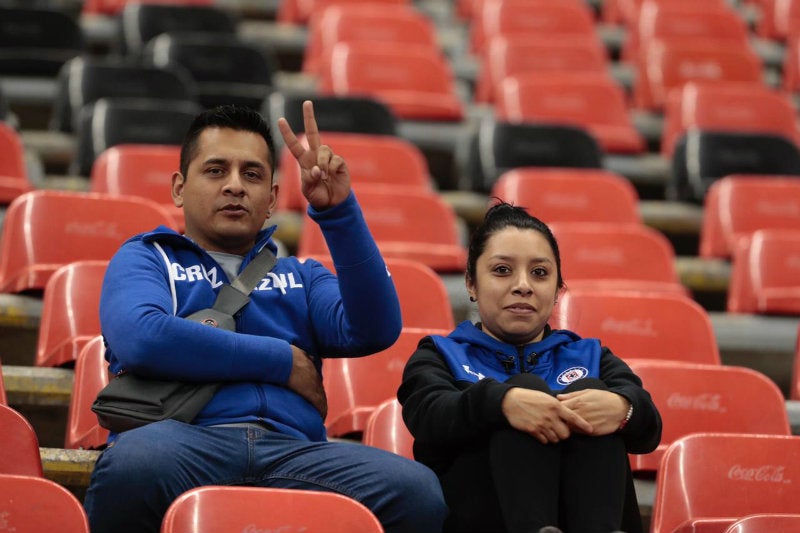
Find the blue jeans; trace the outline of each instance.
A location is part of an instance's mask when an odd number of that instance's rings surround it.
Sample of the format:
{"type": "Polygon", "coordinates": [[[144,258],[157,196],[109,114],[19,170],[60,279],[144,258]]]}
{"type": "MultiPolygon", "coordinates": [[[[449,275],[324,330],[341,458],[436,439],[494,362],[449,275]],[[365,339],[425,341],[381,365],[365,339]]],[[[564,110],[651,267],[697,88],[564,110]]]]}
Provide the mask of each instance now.
{"type": "Polygon", "coordinates": [[[388,533],[435,533],[441,530],[447,510],[438,480],[427,467],[389,452],[356,443],[328,442],[309,442],[257,427],[200,427],[170,420],[147,425],[121,434],[114,444],[104,451],[95,467],[85,501],[92,533],[158,533],[163,516],[172,501],[186,490],[205,485],[242,485],[336,492],[357,500],[373,511],[388,533]]]}

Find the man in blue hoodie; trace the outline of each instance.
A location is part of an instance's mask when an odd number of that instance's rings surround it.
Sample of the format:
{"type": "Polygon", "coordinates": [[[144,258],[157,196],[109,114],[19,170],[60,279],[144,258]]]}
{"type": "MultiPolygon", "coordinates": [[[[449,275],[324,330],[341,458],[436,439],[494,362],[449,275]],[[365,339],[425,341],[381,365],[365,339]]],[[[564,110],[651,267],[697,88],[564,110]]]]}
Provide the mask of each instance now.
{"type": "Polygon", "coordinates": [[[372,510],[388,532],[439,532],[446,510],[437,478],[424,465],[360,444],[326,442],[324,423],[327,406],[321,379],[321,357],[365,356],[389,347],[397,339],[401,326],[399,304],[388,270],[368,230],[350,186],[350,177],[344,160],[321,142],[311,102],[303,103],[307,147],[300,143],[284,118],[278,124],[284,141],[301,168],[303,193],[309,202],[308,214],[324,233],[339,277],[333,275],[317,261],[283,257],[256,286],[243,310],[236,315],[236,332],[215,328],[184,318],[213,304],[220,287],[234,278],[264,246],[277,250],[271,236],[276,226],[262,229],[276,203],[278,187],[273,181],[275,151],[268,126],[256,111],[229,106],[202,112],[189,129],[181,150],[180,170],[172,178],[173,202],[184,210],[186,231],[183,236],[165,227],[128,239],[111,261],[104,281],[99,314],[111,372],[126,371],[146,378],[223,384],[191,424],[167,420],[109,436],[109,445],[97,462],[84,503],[93,533],[157,533],[166,508],[181,493],[202,485],[243,485],[337,492],[358,500],[372,510]]]}

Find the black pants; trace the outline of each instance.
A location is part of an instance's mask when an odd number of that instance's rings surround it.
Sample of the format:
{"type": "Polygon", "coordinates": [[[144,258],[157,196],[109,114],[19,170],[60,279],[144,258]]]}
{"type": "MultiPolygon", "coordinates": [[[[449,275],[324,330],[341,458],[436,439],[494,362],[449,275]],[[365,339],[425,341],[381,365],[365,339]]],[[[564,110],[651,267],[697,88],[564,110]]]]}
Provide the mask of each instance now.
{"type": "MultiPolygon", "coordinates": [[[[567,533],[607,533],[620,530],[625,524],[633,531],[641,529],[627,454],[621,437],[615,434],[599,437],[574,435],[556,444],[543,444],[533,437],[513,429],[504,429],[496,432],[489,438],[487,445],[460,455],[449,470],[440,478],[450,514],[443,530],[448,533],[535,533],[543,526],[557,526],[567,533]],[[635,513],[633,520],[623,520],[623,515],[635,513]]],[[[525,374],[513,377],[508,383],[553,394],[544,381],[537,376],[525,374]]],[[[587,388],[606,389],[605,383],[597,379],[587,378],[573,383],[562,392],[570,392],[587,388]]]]}

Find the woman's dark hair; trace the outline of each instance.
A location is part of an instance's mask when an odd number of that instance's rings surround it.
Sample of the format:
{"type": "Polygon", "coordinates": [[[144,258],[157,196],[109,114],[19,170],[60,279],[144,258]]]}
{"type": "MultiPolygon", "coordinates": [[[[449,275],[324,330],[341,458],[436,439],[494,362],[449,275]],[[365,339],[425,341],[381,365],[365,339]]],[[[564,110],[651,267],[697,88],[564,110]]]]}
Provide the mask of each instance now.
{"type": "Polygon", "coordinates": [[[269,125],[257,111],[248,107],[231,105],[223,105],[204,111],[195,118],[184,137],[180,155],[180,171],[186,179],[190,162],[196,155],[198,138],[205,129],[212,128],[224,128],[255,133],[264,138],[268,149],[268,160],[272,166],[271,170],[274,174],[275,156],[275,149],[269,125]]]}
{"type": "Polygon", "coordinates": [[[550,228],[539,219],[529,214],[525,208],[512,205],[506,202],[498,200],[496,204],[489,208],[485,215],[484,220],[475,230],[471,237],[468,253],[467,268],[467,274],[472,281],[476,279],[476,266],[478,258],[484,251],[489,238],[496,233],[508,227],[538,231],[544,236],[550,245],[555,259],[557,270],[557,286],[560,290],[564,285],[561,270],[561,261],[559,248],[556,240],[550,228]]]}

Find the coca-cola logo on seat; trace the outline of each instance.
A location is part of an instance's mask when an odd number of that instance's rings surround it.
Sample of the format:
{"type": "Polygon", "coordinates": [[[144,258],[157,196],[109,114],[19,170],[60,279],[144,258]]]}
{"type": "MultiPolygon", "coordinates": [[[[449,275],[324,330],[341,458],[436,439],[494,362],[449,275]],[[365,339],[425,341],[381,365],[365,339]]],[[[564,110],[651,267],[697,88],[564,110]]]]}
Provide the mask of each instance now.
{"type": "Polygon", "coordinates": [[[728,471],[728,478],[737,481],[759,482],[770,483],[792,483],[791,479],[785,478],[785,465],[764,465],[753,467],[746,467],[735,463],[728,471]]]}

